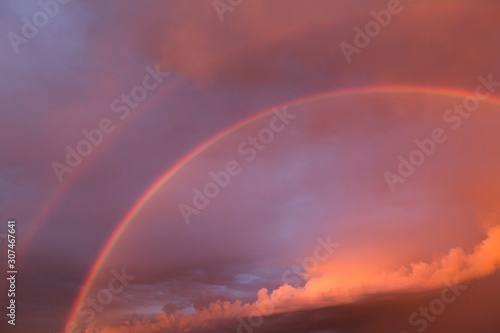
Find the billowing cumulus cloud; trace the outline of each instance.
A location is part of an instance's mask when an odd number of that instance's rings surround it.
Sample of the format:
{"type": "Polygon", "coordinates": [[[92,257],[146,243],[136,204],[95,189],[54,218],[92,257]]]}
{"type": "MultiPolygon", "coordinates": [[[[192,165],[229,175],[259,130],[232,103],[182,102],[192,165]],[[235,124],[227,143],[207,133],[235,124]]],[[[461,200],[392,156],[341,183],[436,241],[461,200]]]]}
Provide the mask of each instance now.
{"type": "MultiPolygon", "coordinates": [[[[101,332],[152,332],[170,328],[181,330],[186,330],[207,326],[211,321],[244,317],[267,317],[274,314],[329,306],[356,301],[367,295],[380,293],[410,291],[420,291],[453,285],[493,274],[500,266],[500,226],[495,226],[488,231],[486,239],[474,249],[472,253],[468,254],[460,247],[452,249],[444,256],[430,263],[422,262],[412,263],[393,272],[385,272],[374,275],[366,272],[374,263],[356,262],[356,266],[347,264],[341,265],[336,262],[323,264],[317,271],[312,272],[313,276],[303,288],[294,288],[287,283],[271,292],[264,288],[257,293],[257,300],[253,303],[218,301],[211,303],[205,308],[192,315],[183,315],[178,312],[162,314],[152,319],[144,319],[140,321],[122,323],[117,327],[104,327],[101,332]]],[[[88,332],[92,332],[96,328],[96,324],[92,324],[88,332]]]]}

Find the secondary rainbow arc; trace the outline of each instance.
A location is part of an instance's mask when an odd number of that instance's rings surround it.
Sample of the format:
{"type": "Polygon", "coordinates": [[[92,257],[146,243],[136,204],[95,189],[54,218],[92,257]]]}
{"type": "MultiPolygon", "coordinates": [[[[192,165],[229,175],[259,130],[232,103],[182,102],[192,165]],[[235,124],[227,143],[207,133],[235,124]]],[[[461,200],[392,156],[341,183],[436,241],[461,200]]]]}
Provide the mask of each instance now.
{"type": "Polygon", "coordinates": [[[179,84],[177,81],[175,84],[168,86],[150,99],[146,101],[136,109],[130,117],[130,119],[126,119],[127,125],[124,120],[115,121],[114,124],[119,125],[112,133],[107,135],[103,141],[99,146],[95,146],[92,155],[84,159],[83,163],[72,171],[70,175],[66,175],[62,184],[48,199],[44,205],[40,208],[39,212],[35,217],[21,244],[20,251],[22,256],[28,251],[38,232],[43,226],[70,189],[91,166],[94,161],[101,156],[102,152],[118,138],[122,134],[125,132],[132,122],[131,120],[137,117],[141,114],[151,109],[159,104],[171,90],[178,88],[179,84]]]}

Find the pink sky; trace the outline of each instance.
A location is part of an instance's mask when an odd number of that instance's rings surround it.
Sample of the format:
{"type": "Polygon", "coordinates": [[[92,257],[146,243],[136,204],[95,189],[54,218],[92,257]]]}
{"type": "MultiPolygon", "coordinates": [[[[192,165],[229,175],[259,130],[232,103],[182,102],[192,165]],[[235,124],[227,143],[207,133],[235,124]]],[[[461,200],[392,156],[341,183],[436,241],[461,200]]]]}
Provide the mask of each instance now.
{"type": "MultiPolygon", "coordinates": [[[[122,267],[135,278],[90,320],[79,315],[79,327],[102,328],[104,332],[170,332],[187,328],[194,332],[234,332],[263,301],[282,299],[255,330],[265,332],[416,332],[419,326],[411,326],[407,317],[437,296],[453,280],[469,286],[435,321],[429,323],[426,332],[497,332],[499,265],[499,167],[498,101],[500,88],[498,22],[499,4],[493,1],[403,1],[387,26],[347,62],[339,45],[343,42],[355,45],[355,26],[364,29],[375,13],[386,9],[391,1],[267,0],[244,0],[219,16],[212,0],[137,1],[73,1],[60,5],[34,36],[13,47],[8,33],[23,35],[23,16],[30,20],[43,9],[37,0],[0,4],[0,73],[0,157],[0,223],[14,217],[17,221],[19,275],[18,316],[16,328],[0,321],[1,332],[61,332],[94,263],[121,220],[160,176],[213,136],[265,110],[286,109],[293,117],[272,121],[273,113],[234,130],[191,159],[142,207],[113,248],[89,288],[88,297],[96,297],[122,267]],[[232,160],[242,169],[186,224],[178,204],[193,206],[193,188],[200,189],[213,180],[209,173],[227,169],[232,160]],[[407,159],[416,148],[415,140],[428,140],[437,127],[446,136],[405,181],[388,187],[385,172],[397,173],[400,155],[407,159]],[[85,149],[86,131],[94,132],[97,127],[101,132],[88,155],[68,166],[67,150],[85,149]],[[476,92],[491,93],[474,112],[452,111],[476,92]],[[319,236],[339,245],[333,251],[317,250],[319,236]],[[252,138],[272,133],[272,138],[260,148],[252,143],[252,138]],[[313,258],[317,265],[300,275],[305,258],[313,258]],[[58,175],[54,170],[54,161],[68,168],[58,175]]],[[[1,304],[7,299],[3,281],[1,304]]]]}

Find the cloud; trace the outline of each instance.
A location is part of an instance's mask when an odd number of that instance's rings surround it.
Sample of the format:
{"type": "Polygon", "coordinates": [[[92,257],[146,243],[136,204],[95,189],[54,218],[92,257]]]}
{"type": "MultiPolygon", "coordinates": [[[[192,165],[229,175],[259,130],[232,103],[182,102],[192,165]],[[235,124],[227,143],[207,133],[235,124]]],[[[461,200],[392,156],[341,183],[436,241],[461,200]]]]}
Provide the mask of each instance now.
{"type": "MultiPolygon", "coordinates": [[[[323,92],[359,86],[417,84],[474,89],[477,76],[499,69],[500,52],[496,30],[498,3],[493,1],[470,4],[466,1],[414,1],[348,66],[338,44],[353,39],[353,27],[371,20],[370,11],[384,8],[378,1],[338,2],[327,0],[245,0],[221,23],[211,1],[95,2],[72,0],[28,43],[20,45],[20,54],[14,54],[6,33],[21,30],[23,16],[31,17],[39,8],[39,0],[0,3],[0,97],[1,101],[0,146],[0,219],[18,218],[21,245],[44,209],[50,211],[23,261],[23,292],[17,301],[28,306],[24,315],[31,319],[27,331],[57,330],[100,249],[130,206],[161,173],[206,139],[254,112],[323,92]],[[60,188],[50,162],[64,159],[66,145],[75,146],[82,138],[81,130],[94,128],[103,117],[117,116],[109,110],[111,101],[141,82],[145,66],[159,63],[173,78],[125,122],[115,122],[121,126],[72,175],[74,183],[66,189],[60,188]],[[58,310],[47,316],[47,308],[58,310]]],[[[211,317],[227,318],[256,309],[255,300],[286,299],[276,310],[308,309],[313,298],[323,305],[336,303],[320,297],[322,290],[348,302],[357,295],[394,290],[384,285],[384,279],[392,279],[395,289],[430,288],[455,270],[465,280],[485,275],[494,269],[487,248],[494,249],[494,243],[473,248],[484,236],[474,222],[491,231],[496,226],[500,199],[498,168],[498,118],[489,116],[490,109],[478,111],[442,148],[391,197],[381,174],[395,165],[397,155],[412,151],[414,138],[423,138],[433,127],[442,125],[440,116],[454,101],[432,97],[413,98],[403,105],[398,97],[389,94],[383,99],[356,98],[302,108],[305,115],[266,148],[188,230],[180,221],[176,204],[190,198],[192,188],[206,182],[208,172],[239,156],[234,146],[260,129],[260,124],[242,131],[217,145],[184,168],[144,209],[116,247],[99,278],[108,281],[107,272],[125,263],[138,276],[136,284],[101,314],[112,320],[150,320],[141,327],[174,325],[209,326],[211,317]],[[343,246],[333,259],[308,275],[308,285],[284,285],[280,274],[310,253],[317,235],[329,234],[343,246]],[[329,281],[337,281],[338,290],[330,290],[329,281]],[[322,116],[304,116],[315,110],[322,116]],[[195,310],[205,315],[188,317],[195,310]],[[154,321],[162,309],[167,312],[154,321]]]]}
{"type": "Polygon", "coordinates": [[[309,309],[320,308],[359,301],[368,295],[401,292],[420,292],[485,277],[494,274],[500,266],[500,225],[488,229],[487,238],[468,255],[461,247],[453,248],[444,256],[430,263],[422,262],[412,263],[395,271],[371,275],[364,270],[368,263],[357,262],[355,267],[344,267],[335,262],[325,264],[318,269],[303,288],[295,288],[286,284],[270,292],[265,287],[257,292],[257,299],[254,303],[230,302],[217,300],[195,314],[185,315],[178,312],[172,313],[170,306],[168,312],[151,319],[143,319],[139,321],[121,323],[118,327],[108,326],[101,327],[97,324],[92,324],[88,329],[89,333],[97,327],[104,333],[154,332],[166,329],[187,330],[210,326],[212,321],[245,317],[268,317],[275,314],[309,309]]]}

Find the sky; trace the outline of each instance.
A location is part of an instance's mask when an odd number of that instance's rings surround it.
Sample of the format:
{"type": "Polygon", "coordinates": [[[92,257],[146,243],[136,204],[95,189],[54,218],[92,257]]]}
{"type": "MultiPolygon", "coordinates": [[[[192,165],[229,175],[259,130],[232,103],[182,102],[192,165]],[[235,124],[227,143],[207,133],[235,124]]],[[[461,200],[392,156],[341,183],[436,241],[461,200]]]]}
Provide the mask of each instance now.
{"type": "Polygon", "coordinates": [[[397,333],[499,331],[500,185],[499,167],[500,47],[497,1],[363,0],[202,0],[140,1],[27,0],[0,3],[0,220],[2,332],[80,333],[219,332],[397,333]],[[15,275],[8,272],[9,233],[15,237],[15,275]],[[15,219],[15,233],[7,225],[15,219]]]}

